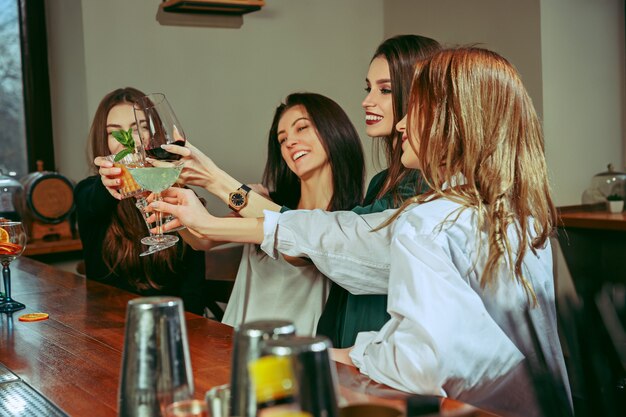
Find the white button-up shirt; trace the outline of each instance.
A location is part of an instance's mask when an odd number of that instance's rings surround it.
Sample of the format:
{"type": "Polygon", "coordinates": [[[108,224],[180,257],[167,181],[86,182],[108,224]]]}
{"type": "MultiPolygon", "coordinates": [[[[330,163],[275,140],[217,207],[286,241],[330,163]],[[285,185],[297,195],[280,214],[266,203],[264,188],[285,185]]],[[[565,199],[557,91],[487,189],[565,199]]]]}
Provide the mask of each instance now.
{"type": "MultiPolygon", "coordinates": [[[[354,294],[389,294],[388,309],[391,319],[379,332],[360,333],[350,356],[361,372],[380,382],[401,390],[421,394],[448,396],[507,415],[526,416],[539,415],[531,382],[526,370],[524,356],[537,354],[525,348],[531,344],[515,340],[517,333],[508,316],[521,317],[529,304],[527,295],[506,264],[501,264],[494,284],[481,289],[480,280],[488,250],[486,233],[477,229],[475,211],[445,199],[438,200],[411,207],[389,227],[374,231],[394,210],[362,216],[350,212],[294,211],[278,214],[267,212],[264,225],[265,237],[262,247],[269,255],[276,256],[276,251],[292,256],[307,256],[328,277],[354,294]]],[[[548,245],[534,253],[529,250],[524,259],[523,275],[533,286],[538,302],[531,314],[545,345],[553,347],[553,357],[548,359],[567,388],[568,383],[556,325],[551,251],[548,245]]],[[[509,233],[513,254],[517,249],[517,237],[509,233]]]]}

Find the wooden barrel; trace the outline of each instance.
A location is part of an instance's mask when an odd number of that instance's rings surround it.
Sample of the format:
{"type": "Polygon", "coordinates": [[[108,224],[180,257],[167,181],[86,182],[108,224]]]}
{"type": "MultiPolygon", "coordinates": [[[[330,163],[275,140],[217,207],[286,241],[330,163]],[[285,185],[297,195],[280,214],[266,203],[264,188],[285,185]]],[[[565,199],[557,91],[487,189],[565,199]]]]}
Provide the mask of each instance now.
{"type": "Polygon", "coordinates": [[[24,189],[14,195],[14,204],[21,217],[27,221],[32,220],[47,224],[58,224],[69,218],[74,209],[73,191],[74,187],[73,183],[67,178],[55,172],[42,171],[28,174],[19,180],[24,189]]]}

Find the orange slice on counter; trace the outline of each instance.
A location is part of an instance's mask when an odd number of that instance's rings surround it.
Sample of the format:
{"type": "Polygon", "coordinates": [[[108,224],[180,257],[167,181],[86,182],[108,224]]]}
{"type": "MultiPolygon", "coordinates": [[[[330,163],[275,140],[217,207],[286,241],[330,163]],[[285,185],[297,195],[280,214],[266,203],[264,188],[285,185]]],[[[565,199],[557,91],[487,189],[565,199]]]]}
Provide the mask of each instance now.
{"type": "Polygon", "coordinates": [[[27,322],[31,322],[45,320],[49,318],[49,314],[45,313],[30,313],[19,316],[19,321],[27,322]]]}
{"type": "Polygon", "coordinates": [[[9,234],[4,228],[0,227],[0,243],[3,242],[9,242],[9,234]]]}

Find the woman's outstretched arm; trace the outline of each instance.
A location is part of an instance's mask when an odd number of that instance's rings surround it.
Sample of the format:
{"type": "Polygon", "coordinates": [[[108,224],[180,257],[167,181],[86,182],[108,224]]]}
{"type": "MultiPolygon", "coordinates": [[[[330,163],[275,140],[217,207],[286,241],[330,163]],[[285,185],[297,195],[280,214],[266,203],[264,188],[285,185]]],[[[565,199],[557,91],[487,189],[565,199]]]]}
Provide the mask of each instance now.
{"type": "Polygon", "coordinates": [[[150,204],[149,210],[156,210],[173,214],[177,219],[164,225],[164,230],[167,231],[182,225],[186,226],[190,233],[200,238],[218,242],[252,243],[259,244],[263,242],[263,218],[222,218],[213,216],[209,213],[193,190],[173,187],[162,193],[163,201],[155,201],[150,204]]]}
{"type": "Polygon", "coordinates": [[[393,211],[360,216],[350,211],[336,212],[326,212],[322,210],[295,210],[284,213],[266,212],[266,217],[257,219],[231,218],[218,218],[209,214],[193,191],[179,188],[171,188],[163,193],[165,202],[152,202],[152,208],[173,214],[177,219],[164,227],[166,231],[183,224],[198,237],[217,241],[262,244],[262,249],[272,257],[277,257],[279,252],[285,255],[297,257],[308,257],[323,274],[354,294],[387,294],[389,277],[389,248],[391,236],[391,227],[376,229],[393,211]]]}
{"type": "MultiPolygon", "coordinates": [[[[164,145],[163,148],[169,152],[181,155],[184,162],[184,167],[179,178],[180,183],[202,187],[222,200],[225,204],[229,203],[229,194],[237,189],[243,184],[231,176],[220,168],[206,155],[187,141],[185,146],[169,145],[164,145]]],[[[248,201],[246,206],[237,213],[243,217],[263,217],[263,211],[267,210],[279,212],[281,207],[262,195],[253,190],[248,193],[248,201]]]]}

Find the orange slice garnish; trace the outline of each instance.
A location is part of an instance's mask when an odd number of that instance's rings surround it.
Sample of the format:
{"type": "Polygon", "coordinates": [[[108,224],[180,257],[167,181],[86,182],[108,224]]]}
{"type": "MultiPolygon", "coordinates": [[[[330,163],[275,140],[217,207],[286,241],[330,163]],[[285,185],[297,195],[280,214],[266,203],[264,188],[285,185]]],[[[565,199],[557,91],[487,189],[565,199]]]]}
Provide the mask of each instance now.
{"type": "Polygon", "coordinates": [[[45,320],[49,318],[49,315],[46,313],[29,313],[27,314],[21,315],[18,319],[20,320],[18,321],[29,322],[45,320]]]}
{"type": "Polygon", "coordinates": [[[9,242],[9,233],[4,229],[0,227],[0,243],[3,242],[9,242]]]}
{"type": "Polygon", "coordinates": [[[16,255],[22,252],[23,247],[21,245],[8,242],[0,242],[0,255],[16,255]]]}

